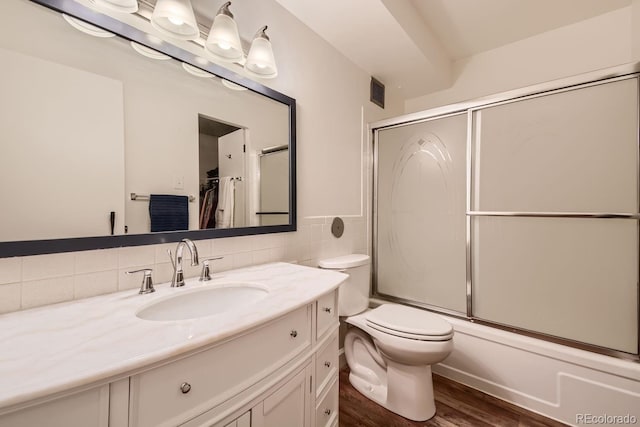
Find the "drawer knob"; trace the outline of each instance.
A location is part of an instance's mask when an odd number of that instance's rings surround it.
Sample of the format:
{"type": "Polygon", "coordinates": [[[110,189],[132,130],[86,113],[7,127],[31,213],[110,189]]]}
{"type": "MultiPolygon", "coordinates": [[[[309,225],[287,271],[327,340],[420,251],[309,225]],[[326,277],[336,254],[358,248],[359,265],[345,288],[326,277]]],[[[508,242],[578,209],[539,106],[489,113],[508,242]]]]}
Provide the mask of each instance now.
{"type": "Polygon", "coordinates": [[[325,367],[330,368],[331,366],[331,362],[327,361],[325,361],[324,364],[325,367]]]}
{"type": "Polygon", "coordinates": [[[323,311],[327,313],[331,313],[332,312],[332,308],[328,307],[324,307],[323,310],[323,311]]]}
{"type": "Polygon", "coordinates": [[[290,335],[292,338],[296,338],[298,334],[296,330],[292,330],[290,333],[290,335]]]}
{"type": "Polygon", "coordinates": [[[180,389],[183,394],[187,394],[191,390],[191,386],[189,383],[185,382],[183,382],[180,387],[180,389]]]}
{"type": "Polygon", "coordinates": [[[332,411],[329,409],[325,409],[324,414],[328,416],[331,415],[332,411]]]}

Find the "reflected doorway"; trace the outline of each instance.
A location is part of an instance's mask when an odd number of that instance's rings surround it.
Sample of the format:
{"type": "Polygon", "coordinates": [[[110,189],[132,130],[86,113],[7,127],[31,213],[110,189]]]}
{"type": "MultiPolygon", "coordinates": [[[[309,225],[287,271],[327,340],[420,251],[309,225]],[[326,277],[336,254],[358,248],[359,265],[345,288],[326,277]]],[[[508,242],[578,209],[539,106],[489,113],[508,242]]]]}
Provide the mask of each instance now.
{"type": "Polygon", "coordinates": [[[246,133],[244,128],[199,115],[198,117],[199,135],[199,229],[246,227],[246,195],[244,177],[245,177],[246,133]]]}

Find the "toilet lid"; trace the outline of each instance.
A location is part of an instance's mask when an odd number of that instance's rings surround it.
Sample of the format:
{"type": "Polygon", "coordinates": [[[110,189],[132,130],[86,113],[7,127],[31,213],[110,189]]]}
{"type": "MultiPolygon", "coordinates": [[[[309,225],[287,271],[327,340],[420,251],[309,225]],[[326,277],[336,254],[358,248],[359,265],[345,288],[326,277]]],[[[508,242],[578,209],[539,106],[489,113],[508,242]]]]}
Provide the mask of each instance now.
{"type": "Polygon", "coordinates": [[[446,340],[452,337],[453,333],[453,329],[451,325],[440,317],[427,311],[396,304],[384,304],[366,313],[367,324],[371,327],[379,331],[402,337],[421,340],[446,340]]]}
{"type": "Polygon", "coordinates": [[[343,269],[357,267],[368,264],[370,261],[370,256],[363,254],[352,254],[328,259],[320,260],[318,264],[320,268],[327,269],[343,269]]]}

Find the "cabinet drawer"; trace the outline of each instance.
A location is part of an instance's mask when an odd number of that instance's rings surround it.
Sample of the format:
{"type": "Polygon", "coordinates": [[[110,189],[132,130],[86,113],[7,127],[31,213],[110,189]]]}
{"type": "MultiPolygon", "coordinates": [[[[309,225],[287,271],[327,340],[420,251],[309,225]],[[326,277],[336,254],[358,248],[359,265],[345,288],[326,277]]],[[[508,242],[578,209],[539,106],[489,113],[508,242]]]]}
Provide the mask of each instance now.
{"type": "Polygon", "coordinates": [[[316,427],[331,427],[338,420],[339,396],[338,381],[335,380],[324,397],[321,400],[316,409],[316,427]]]}
{"type": "Polygon", "coordinates": [[[154,426],[174,426],[196,416],[230,398],[261,379],[290,360],[309,346],[311,342],[311,306],[306,306],[244,335],[210,349],[132,377],[131,386],[131,408],[130,415],[131,425],[137,427],[154,426]]]}
{"type": "Polygon", "coordinates": [[[336,300],[337,302],[337,292],[335,291],[318,298],[317,305],[317,311],[316,335],[319,340],[328,330],[328,329],[338,321],[336,300]]]}
{"type": "Polygon", "coordinates": [[[318,351],[316,358],[315,374],[316,382],[316,396],[320,395],[337,375],[338,363],[338,353],[339,349],[338,344],[338,331],[335,331],[333,335],[325,345],[325,346],[318,351]]]}

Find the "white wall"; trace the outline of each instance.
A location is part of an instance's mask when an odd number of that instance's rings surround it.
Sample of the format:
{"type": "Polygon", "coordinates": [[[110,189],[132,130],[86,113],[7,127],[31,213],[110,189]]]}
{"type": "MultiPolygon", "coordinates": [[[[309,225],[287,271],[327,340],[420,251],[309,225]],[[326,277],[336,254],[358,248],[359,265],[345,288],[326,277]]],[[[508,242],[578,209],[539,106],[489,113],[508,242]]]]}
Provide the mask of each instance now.
{"type": "Polygon", "coordinates": [[[633,0],[631,7],[631,15],[632,37],[632,54],[633,60],[640,60],[640,0],[633,0]]]}
{"type": "Polygon", "coordinates": [[[640,2],[634,0],[634,4],[584,21],[538,35],[457,61],[454,65],[454,83],[450,88],[427,95],[406,100],[404,112],[409,113],[531,85],[630,62],[634,60],[640,60],[640,33],[639,16],[640,2]]]}
{"type": "Polygon", "coordinates": [[[124,131],[123,88],[121,82],[9,50],[0,48],[3,65],[0,69],[0,126],[2,130],[2,154],[0,158],[0,173],[2,208],[0,212],[0,240],[5,241],[79,237],[110,234],[110,211],[115,213],[114,233],[122,234],[124,227],[124,131]]]}

